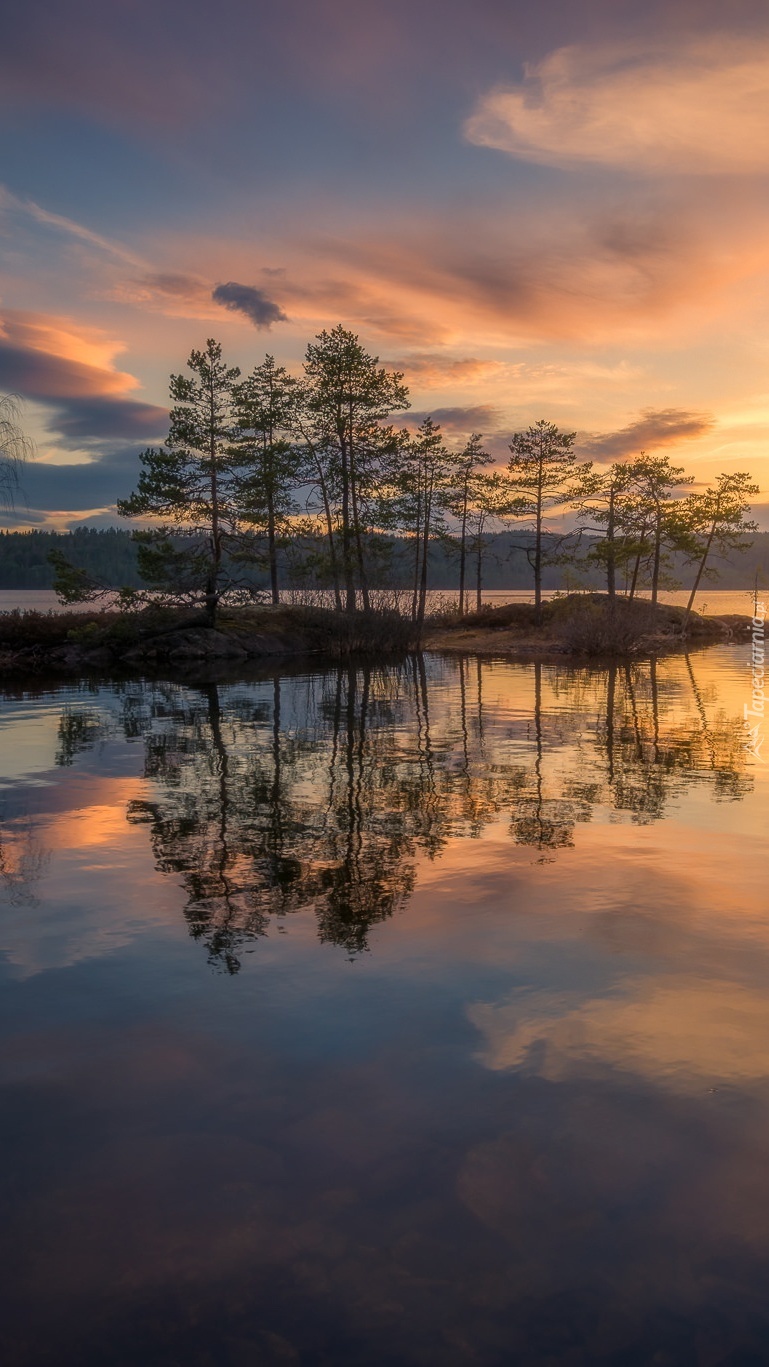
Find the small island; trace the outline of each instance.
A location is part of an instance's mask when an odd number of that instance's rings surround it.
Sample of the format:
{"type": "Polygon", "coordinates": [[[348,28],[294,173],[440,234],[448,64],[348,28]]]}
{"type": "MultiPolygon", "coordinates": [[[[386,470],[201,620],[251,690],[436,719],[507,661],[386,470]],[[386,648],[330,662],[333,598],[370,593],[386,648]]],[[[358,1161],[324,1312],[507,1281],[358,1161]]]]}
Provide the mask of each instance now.
{"type": "Polygon", "coordinates": [[[284,656],[387,657],[425,648],[515,656],[634,657],[749,636],[750,617],[702,617],[693,610],[699,587],[750,545],[756,525],[746,517],[758,489],[746,472],[721,474],[709,488],[692,492],[693,478],[666,456],[643,453],[607,466],[579,458],[577,435],[542,419],[511,435],[504,464],[475,431],[459,448],[450,444],[431,415],[409,430],[403,417],[411,404],[403,374],[366,351],[356,334],[338,325],[308,343],[302,376],[291,374],[269,355],[244,378],[213,338],[189,356],[186,373],[170,376],[170,427],[165,445],[142,452],[136,489],[116,507],[137,525],[128,545],[121,543],[123,582],[78,555],[89,539],[73,537],[74,556],[54,543],[46,554],[60,601],[81,611],[52,618],[13,613],[0,623],[0,669],[63,672],[100,669],[195,669],[284,656]],[[529,585],[533,602],[484,607],[483,593],[494,565],[499,573],[529,585]],[[440,563],[456,585],[452,603],[435,605],[435,570],[440,563]],[[683,574],[691,591],[684,608],[665,606],[660,597],[683,574]],[[583,586],[547,600],[554,579],[583,586]]]}

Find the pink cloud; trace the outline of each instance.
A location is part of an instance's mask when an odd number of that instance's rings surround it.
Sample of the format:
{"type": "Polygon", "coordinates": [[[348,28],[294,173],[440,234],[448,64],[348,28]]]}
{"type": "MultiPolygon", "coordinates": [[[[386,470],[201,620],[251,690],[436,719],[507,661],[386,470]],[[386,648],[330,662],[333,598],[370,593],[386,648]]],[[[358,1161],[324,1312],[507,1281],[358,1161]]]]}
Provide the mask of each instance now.
{"type": "Polygon", "coordinates": [[[65,320],[7,312],[0,323],[0,388],[16,392],[53,410],[49,422],[52,429],[74,444],[101,438],[146,439],[162,435],[167,423],[166,410],[130,397],[139,384],[135,377],[115,369],[110,360],[120,347],[96,335],[78,337],[76,329],[65,320]]]}
{"type": "Polygon", "coordinates": [[[519,159],[560,166],[595,162],[627,172],[686,175],[764,173],[769,167],[766,127],[769,120],[769,39],[756,36],[740,38],[724,33],[650,45],[645,50],[637,44],[576,46],[559,48],[538,64],[527,66],[523,82],[487,92],[464,127],[468,142],[499,149],[519,159]]]}

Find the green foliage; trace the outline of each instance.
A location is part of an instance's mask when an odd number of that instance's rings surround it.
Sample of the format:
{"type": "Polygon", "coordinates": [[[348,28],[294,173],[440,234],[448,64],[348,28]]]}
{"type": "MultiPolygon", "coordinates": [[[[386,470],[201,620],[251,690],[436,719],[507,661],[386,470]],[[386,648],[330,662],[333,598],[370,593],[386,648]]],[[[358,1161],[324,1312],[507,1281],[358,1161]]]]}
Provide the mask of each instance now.
{"type": "Polygon", "coordinates": [[[192,595],[204,599],[209,617],[214,620],[222,590],[223,553],[226,542],[234,538],[238,515],[234,494],[234,465],[232,447],[234,431],[234,385],[241,372],[224,364],[221,345],[209,338],[205,351],[193,350],[187,364],[193,375],[171,375],[170,391],[173,402],[166,447],[148,449],[141,455],[142,467],[136,491],[117,506],[121,516],[163,519],[163,525],[139,533],[140,567],[143,579],[163,593],[173,592],[175,584],[180,597],[192,595]],[[182,528],[197,540],[187,562],[180,560],[170,536],[171,527],[182,528]]]}
{"type": "Polygon", "coordinates": [[[337,599],[341,607],[343,589],[346,611],[355,610],[357,589],[361,590],[364,606],[369,607],[366,535],[376,524],[382,486],[387,480],[388,460],[398,448],[399,435],[386,423],[391,414],[410,407],[402,375],[379,366],[378,357],[369,356],[354,334],[339,325],[329,332],[324,330],[306,349],[299,424],[309,474],[316,492],[316,508],[324,522],[337,599]]]}
{"type": "Polygon", "coordinates": [[[279,603],[278,548],[291,540],[291,519],[299,510],[295,492],[304,475],[303,451],[292,439],[299,404],[299,388],[296,380],[269,355],[234,389],[235,427],[233,457],[236,465],[235,496],[241,521],[251,528],[265,532],[265,541],[252,537],[243,539],[234,554],[236,559],[247,562],[255,558],[269,570],[272,602],[279,603]]]}
{"type": "Polygon", "coordinates": [[[87,570],[79,566],[73,565],[59,549],[51,549],[48,553],[48,560],[54,571],[53,587],[62,603],[69,604],[94,600],[105,591],[87,570]]]}
{"type": "Polygon", "coordinates": [[[750,508],[750,500],[760,492],[746,472],[719,475],[716,485],[699,494],[691,495],[685,502],[682,512],[692,550],[692,557],[697,559],[697,570],[687,607],[687,617],[692,608],[697,590],[703,577],[715,577],[715,570],[708,562],[713,553],[723,557],[735,552],[743,554],[750,548],[751,542],[745,540],[746,535],[757,531],[757,523],[744,517],[750,508]]]}
{"type": "MultiPolygon", "coordinates": [[[[507,469],[497,471],[477,432],[459,450],[451,448],[430,416],[412,433],[392,426],[392,415],[410,407],[403,376],[382,366],[342,325],[320,333],[307,347],[302,379],[294,378],[269,355],[244,378],[223,360],[221,344],[212,339],[190,355],[187,375],[172,375],[169,432],[165,445],[143,451],[137,487],[118,507],[122,515],[143,520],[130,545],[120,533],[76,532],[67,544],[44,532],[13,546],[21,555],[16,584],[43,587],[53,582],[64,603],[90,601],[119,586],[122,606],[135,609],[148,599],[138,591],[141,582],[157,602],[202,604],[213,623],[221,602],[241,601],[268,585],[273,606],[280,603],[281,584],[332,590],[338,610],[372,609],[372,587],[410,587],[412,619],[419,624],[425,619],[428,586],[455,584],[450,557],[457,559],[461,615],[466,609],[471,575],[478,607],[486,578],[489,587],[512,587],[533,582],[536,608],[541,621],[543,588],[605,579],[610,597],[616,596],[620,575],[631,592],[650,584],[653,599],[683,566],[692,565],[696,584],[713,573],[713,558],[745,547],[747,500],[757,491],[747,475],[723,476],[714,490],[684,498],[681,492],[692,480],[664,457],[643,455],[600,472],[576,457],[575,435],[543,420],[512,436],[507,469]],[[579,531],[556,530],[570,504],[579,511],[579,531]]],[[[9,542],[0,537],[0,578],[9,573],[9,542]]]]}
{"type": "Polygon", "coordinates": [[[544,536],[546,516],[550,510],[576,501],[590,473],[591,463],[579,463],[573,449],[576,433],[562,431],[554,424],[540,420],[525,431],[514,434],[510,444],[511,457],[507,467],[508,484],[511,497],[509,507],[514,516],[528,519],[534,542],[525,549],[532,571],[537,612],[541,619],[542,570],[545,564],[563,558],[564,538],[549,546],[544,536]]]}

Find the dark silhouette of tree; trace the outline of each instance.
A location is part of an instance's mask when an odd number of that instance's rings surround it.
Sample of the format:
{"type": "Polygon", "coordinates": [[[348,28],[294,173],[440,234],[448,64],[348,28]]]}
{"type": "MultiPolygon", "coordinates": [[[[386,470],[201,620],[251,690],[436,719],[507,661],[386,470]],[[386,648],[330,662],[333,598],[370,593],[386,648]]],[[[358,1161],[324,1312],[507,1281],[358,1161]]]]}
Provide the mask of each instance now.
{"type": "Polygon", "coordinates": [[[20,424],[21,404],[16,395],[2,395],[0,399],[0,508],[12,508],[25,462],[32,457],[34,450],[32,442],[24,433],[20,424]]]}
{"type": "MultiPolygon", "coordinates": [[[[279,542],[290,538],[290,517],[298,511],[294,492],[302,477],[302,456],[293,438],[299,395],[298,383],[269,355],[234,390],[236,480],[234,494],[240,519],[247,528],[262,531],[266,538],[266,561],[269,572],[271,599],[275,606],[280,600],[278,557],[279,542]]],[[[250,538],[238,554],[245,559],[253,558],[255,553],[250,538]]]]}
{"type": "Polygon", "coordinates": [[[758,530],[757,523],[744,517],[750,508],[750,500],[759,493],[759,488],[744,471],[732,474],[720,474],[715,485],[701,493],[689,495],[681,511],[688,529],[694,538],[697,570],[686,608],[685,626],[694,604],[696,594],[703,576],[714,573],[709,567],[709,561],[714,553],[724,557],[735,551],[742,553],[752,544],[744,539],[746,535],[758,530]]]}
{"type": "Polygon", "coordinates": [[[345,611],[352,612],[356,606],[356,587],[360,589],[364,608],[370,608],[366,540],[373,523],[372,510],[377,506],[383,462],[398,440],[386,421],[391,414],[409,407],[408,393],[401,374],[386,370],[362,346],[357,336],[339,325],[330,331],[324,331],[307,347],[301,411],[297,424],[320,495],[337,598],[341,601],[343,587],[345,611]]]}
{"type": "Polygon", "coordinates": [[[607,592],[611,600],[616,596],[618,574],[639,551],[636,510],[637,506],[634,464],[628,462],[614,464],[606,471],[590,470],[582,480],[575,505],[580,515],[582,530],[594,537],[587,554],[587,563],[599,565],[605,571],[607,592]]]}
{"type": "Polygon", "coordinates": [[[241,372],[224,364],[221,345],[209,338],[205,351],[193,350],[187,363],[192,376],[172,375],[170,389],[172,401],[169,432],[165,447],[145,449],[137,489],[130,497],[117,503],[121,516],[163,519],[162,525],[134,533],[139,549],[139,569],[145,582],[174,598],[202,598],[210,624],[214,624],[222,590],[223,557],[226,545],[234,545],[239,513],[235,498],[233,463],[234,412],[233,387],[241,372]],[[175,544],[171,532],[182,530],[187,534],[183,545],[175,544]]]}
{"type": "Polygon", "coordinates": [[[640,567],[645,563],[648,567],[648,578],[651,591],[651,603],[656,604],[660,588],[664,586],[665,578],[664,573],[672,552],[680,549],[685,555],[693,552],[691,529],[681,511],[681,501],[676,492],[692,482],[692,477],[686,476],[682,467],[673,466],[667,457],[642,455],[631,466],[634,495],[630,508],[631,528],[634,524],[637,549],[629,597],[633,598],[638,584],[640,567]]]}
{"type": "Polygon", "coordinates": [[[573,449],[576,433],[561,431],[556,425],[540,420],[525,431],[514,434],[510,444],[511,457],[507,467],[511,497],[511,509],[517,516],[529,518],[533,540],[523,546],[533,574],[536,616],[539,623],[542,617],[542,572],[545,564],[558,562],[565,537],[547,537],[545,520],[549,511],[562,505],[573,504],[579,496],[582,482],[590,471],[590,463],[579,463],[573,449]]]}
{"type": "MultiPolygon", "coordinates": [[[[456,461],[455,476],[455,487],[450,493],[447,501],[449,510],[456,521],[457,529],[454,538],[458,547],[459,569],[459,616],[463,616],[465,612],[465,590],[467,574],[468,548],[472,541],[473,529],[478,533],[478,528],[473,526],[478,517],[479,490],[478,483],[492,460],[491,455],[482,448],[482,434],[473,433],[456,461]]],[[[480,548],[480,537],[476,537],[480,548]]]]}

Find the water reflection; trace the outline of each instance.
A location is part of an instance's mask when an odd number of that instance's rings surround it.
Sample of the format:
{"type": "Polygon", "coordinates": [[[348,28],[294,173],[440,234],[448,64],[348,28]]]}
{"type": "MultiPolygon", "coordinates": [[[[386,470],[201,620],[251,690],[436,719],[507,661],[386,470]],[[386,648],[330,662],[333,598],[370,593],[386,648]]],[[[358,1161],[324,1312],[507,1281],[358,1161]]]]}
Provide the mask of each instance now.
{"type": "Polygon", "coordinates": [[[2,716],[5,826],[0,880],[4,1047],[0,1058],[4,1232],[12,1250],[1,1301],[0,1352],[11,1367],[271,1367],[369,1367],[554,1367],[746,1364],[768,1360],[769,1322],[764,1296],[769,1258],[769,1016],[762,771],[741,750],[742,661],[727,651],[600,671],[433,658],[389,666],[186,686],[134,682],[15,700],[2,716]]]}
{"type": "Polygon", "coordinates": [[[245,949],[291,912],[313,907],[320,937],[354,955],[368,948],[370,928],[404,906],[413,890],[418,858],[437,860],[451,838],[479,839],[490,823],[507,820],[510,839],[545,864],[575,844],[577,827],[594,819],[654,823],[693,785],[704,785],[715,801],[738,800],[751,790],[740,721],[698,677],[695,658],[578,671],[535,664],[515,671],[513,694],[502,707],[497,692],[501,669],[472,658],[453,661],[416,657],[397,667],[342,668],[312,676],[278,677],[255,685],[211,683],[197,689],[157,684],[125,687],[119,719],[109,723],[96,707],[62,708],[55,763],[69,766],[76,755],[101,744],[109,725],[119,725],[127,739],[143,738],[147,795],[129,802],[128,821],[146,825],[158,869],[181,878],[190,933],[205,946],[212,965],[236,974],[245,949]]]}

